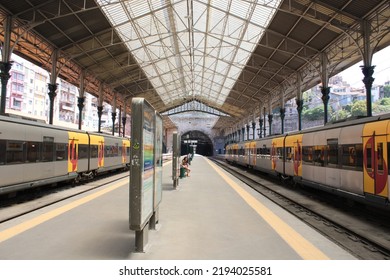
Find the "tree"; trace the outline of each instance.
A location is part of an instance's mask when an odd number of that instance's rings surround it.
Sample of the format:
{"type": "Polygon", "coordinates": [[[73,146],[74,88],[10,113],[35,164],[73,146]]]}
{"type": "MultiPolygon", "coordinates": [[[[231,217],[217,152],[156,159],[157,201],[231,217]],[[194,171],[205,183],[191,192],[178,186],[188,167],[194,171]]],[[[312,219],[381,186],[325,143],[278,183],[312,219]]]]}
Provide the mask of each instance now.
{"type": "Polygon", "coordinates": [[[382,114],[390,112],[390,98],[384,98],[379,100],[375,103],[374,103],[372,107],[373,113],[378,114],[382,114]]]}
{"type": "Polygon", "coordinates": [[[354,102],[351,108],[351,116],[363,116],[367,115],[366,106],[366,101],[364,100],[360,100],[355,102],[354,102]]]}
{"type": "Polygon", "coordinates": [[[385,85],[383,88],[384,94],[385,99],[386,97],[390,97],[390,85],[385,85]]]}
{"type": "Polygon", "coordinates": [[[348,104],[344,107],[344,111],[345,110],[350,113],[352,108],[352,104],[348,104]]]}
{"type": "Polygon", "coordinates": [[[337,111],[332,114],[331,121],[342,120],[348,118],[350,116],[350,112],[347,111],[343,109],[337,111]]]}
{"type": "MultiPolygon", "coordinates": [[[[381,98],[379,104],[382,105],[386,105],[384,106],[390,105],[390,98],[383,98],[382,100],[381,98]]],[[[386,86],[389,87],[389,91],[390,90],[390,86],[386,86]]]]}
{"type": "Polygon", "coordinates": [[[323,118],[324,118],[324,111],[323,106],[318,106],[312,109],[305,110],[303,113],[303,118],[304,118],[310,121],[319,120],[323,118]]]}

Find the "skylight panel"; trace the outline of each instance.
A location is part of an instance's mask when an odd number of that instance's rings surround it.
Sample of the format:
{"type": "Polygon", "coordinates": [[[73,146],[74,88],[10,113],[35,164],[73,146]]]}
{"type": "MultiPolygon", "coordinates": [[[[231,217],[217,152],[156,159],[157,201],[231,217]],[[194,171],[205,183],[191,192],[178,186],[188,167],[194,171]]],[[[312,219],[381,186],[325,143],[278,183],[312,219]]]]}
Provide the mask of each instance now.
{"type": "Polygon", "coordinates": [[[121,1],[110,4],[103,0],[96,0],[101,8],[147,76],[164,103],[173,102],[175,98],[200,95],[208,98],[218,106],[222,105],[254,50],[276,9],[280,4],[280,0],[251,2],[239,0],[194,0],[190,1],[180,0],[164,1],[144,0],[121,1]]]}

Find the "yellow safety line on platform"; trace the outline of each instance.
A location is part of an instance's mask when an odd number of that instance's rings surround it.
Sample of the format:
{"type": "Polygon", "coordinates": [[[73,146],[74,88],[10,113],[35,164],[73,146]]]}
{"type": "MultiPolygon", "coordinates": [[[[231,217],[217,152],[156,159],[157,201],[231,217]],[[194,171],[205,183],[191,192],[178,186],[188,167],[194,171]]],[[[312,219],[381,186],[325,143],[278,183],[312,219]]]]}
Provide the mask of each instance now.
{"type": "Polygon", "coordinates": [[[36,226],[45,222],[66,212],[73,209],[94,199],[114,190],[124,185],[126,179],[128,182],[128,178],[119,181],[115,184],[100,191],[82,198],[63,206],[53,210],[17,225],[5,230],[0,232],[0,243],[13,237],[36,226]]]}
{"type": "Polygon", "coordinates": [[[296,253],[300,255],[303,259],[308,260],[328,260],[329,257],[307,240],[303,236],[297,232],[286,223],[269,209],[260,202],[236,183],[231,179],[224,174],[215,164],[207,160],[207,161],[213,168],[246,202],[278,233],[278,235],[288,243],[296,253]]]}

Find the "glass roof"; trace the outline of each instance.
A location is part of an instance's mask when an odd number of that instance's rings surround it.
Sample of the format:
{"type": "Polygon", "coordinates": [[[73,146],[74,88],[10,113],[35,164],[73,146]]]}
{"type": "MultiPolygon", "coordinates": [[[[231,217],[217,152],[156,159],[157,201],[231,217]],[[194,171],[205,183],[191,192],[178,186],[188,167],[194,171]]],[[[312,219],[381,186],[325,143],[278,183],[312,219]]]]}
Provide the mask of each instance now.
{"type": "Polygon", "coordinates": [[[260,0],[256,1],[230,0],[141,0],[122,1],[96,0],[147,76],[164,103],[168,105],[180,99],[196,98],[218,106],[222,105],[236,81],[273,15],[282,0],[260,0]]]}

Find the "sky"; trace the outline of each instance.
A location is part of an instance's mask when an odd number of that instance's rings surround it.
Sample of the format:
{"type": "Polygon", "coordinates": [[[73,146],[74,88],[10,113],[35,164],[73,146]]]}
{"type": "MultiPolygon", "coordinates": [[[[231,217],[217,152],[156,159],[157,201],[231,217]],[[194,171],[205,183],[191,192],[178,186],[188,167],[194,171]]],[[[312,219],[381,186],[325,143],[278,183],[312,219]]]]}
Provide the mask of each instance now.
{"type": "MultiPolygon", "coordinates": [[[[388,47],[374,54],[373,59],[372,65],[375,65],[374,73],[373,75],[374,79],[374,84],[383,85],[386,81],[390,81],[390,47],[388,47]]],[[[343,78],[343,80],[349,83],[353,87],[359,88],[364,86],[362,80],[364,77],[360,67],[363,63],[362,61],[352,66],[343,72],[339,73],[343,78]]]]}

